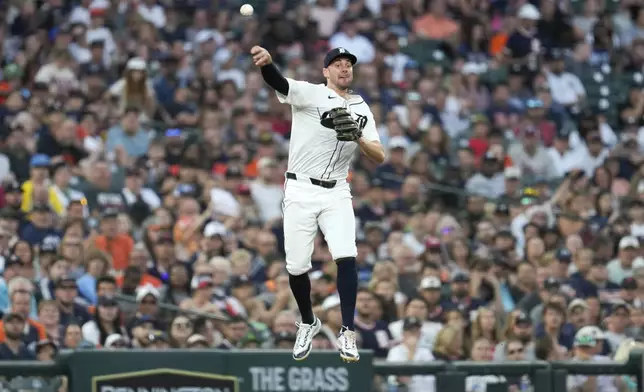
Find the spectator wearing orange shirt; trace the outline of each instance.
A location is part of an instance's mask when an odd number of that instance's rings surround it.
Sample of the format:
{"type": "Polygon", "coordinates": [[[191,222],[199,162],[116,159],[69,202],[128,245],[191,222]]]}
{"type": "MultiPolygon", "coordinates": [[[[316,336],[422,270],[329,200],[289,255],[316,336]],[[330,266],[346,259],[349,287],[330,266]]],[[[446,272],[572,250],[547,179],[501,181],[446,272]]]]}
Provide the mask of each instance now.
{"type": "MultiPolygon", "coordinates": [[[[151,285],[156,288],[162,287],[163,283],[160,279],[148,273],[147,269],[149,268],[148,263],[150,260],[150,256],[143,243],[137,243],[131,251],[129,259],[129,265],[132,266],[138,267],[141,274],[141,279],[139,283],[139,286],[151,285]]],[[[122,287],[124,277],[121,275],[115,279],[118,287],[122,287]]]]}
{"type": "MultiPolygon", "coordinates": [[[[14,291],[10,297],[11,307],[11,313],[20,314],[26,321],[22,337],[23,342],[27,345],[47,338],[46,328],[39,322],[29,317],[31,309],[31,303],[32,293],[25,291],[14,291]]],[[[4,343],[6,339],[4,324],[3,326],[4,321],[0,321],[0,343],[4,343]]]]}
{"type": "Polygon", "coordinates": [[[100,232],[102,233],[95,238],[95,247],[107,253],[111,256],[113,269],[117,271],[121,271],[126,268],[129,262],[129,255],[135,243],[129,235],[118,233],[118,219],[117,221],[118,212],[114,210],[107,210],[102,216],[100,224],[100,232]]]}
{"type": "Polygon", "coordinates": [[[433,0],[431,4],[430,12],[415,20],[413,24],[413,30],[421,37],[433,40],[447,40],[456,36],[459,31],[460,27],[458,23],[454,21],[446,15],[446,3],[442,0],[433,0]]]}

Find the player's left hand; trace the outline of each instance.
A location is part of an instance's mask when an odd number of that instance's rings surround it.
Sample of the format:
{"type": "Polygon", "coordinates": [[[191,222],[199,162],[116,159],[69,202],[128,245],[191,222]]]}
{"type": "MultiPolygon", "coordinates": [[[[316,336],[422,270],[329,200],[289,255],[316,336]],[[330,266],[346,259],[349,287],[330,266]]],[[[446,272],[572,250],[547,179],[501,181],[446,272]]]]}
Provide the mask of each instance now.
{"type": "Polygon", "coordinates": [[[337,140],[346,142],[357,141],[363,135],[356,120],[354,120],[350,113],[346,108],[339,107],[330,110],[322,115],[321,124],[326,127],[335,130],[337,140]]]}

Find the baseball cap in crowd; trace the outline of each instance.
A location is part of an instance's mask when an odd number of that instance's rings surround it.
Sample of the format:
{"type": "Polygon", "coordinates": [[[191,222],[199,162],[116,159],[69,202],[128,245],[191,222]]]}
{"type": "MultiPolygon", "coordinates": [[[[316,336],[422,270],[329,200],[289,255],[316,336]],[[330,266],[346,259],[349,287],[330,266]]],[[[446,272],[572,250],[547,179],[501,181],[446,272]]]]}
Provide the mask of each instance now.
{"type": "Polygon", "coordinates": [[[143,315],[143,316],[136,317],[132,322],[132,328],[134,328],[145,325],[145,324],[149,324],[154,328],[156,324],[156,319],[152,317],[143,315]]]}
{"type": "Polygon", "coordinates": [[[67,289],[68,288],[77,288],[77,284],[75,279],[71,276],[64,276],[55,281],[55,288],[67,289]]]}
{"type": "Polygon", "coordinates": [[[56,353],[58,350],[58,346],[52,341],[48,339],[43,339],[38,341],[35,345],[34,350],[37,355],[43,348],[47,347],[51,347],[56,353]]]}
{"type": "Polygon", "coordinates": [[[42,168],[46,168],[50,166],[51,161],[49,157],[50,156],[48,156],[44,154],[36,154],[31,157],[30,162],[30,167],[42,168]]]}
{"type": "Polygon", "coordinates": [[[540,14],[539,10],[533,5],[529,3],[522,5],[517,14],[517,18],[523,19],[537,21],[539,20],[541,15],[540,14]]]}
{"type": "Polygon", "coordinates": [[[575,298],[577,299],[572,300],[568,306],[568,311],[573,311],[578,308],[589,309],[589,306],[586,300],[579,298],[575,298]]]}
{"type": "Polygon", "coordinates": [[[245,275],[241,275],[233,278],[231,282],[231,287],[234,288],[238,288],[250,285],[252,286],[253,284],[249,277],[245,275]]]}
{"type": "Polygon", "coordinates": [[[597,340],[593,331],[589,329],[581,328],[576,334],[574,340],[574,347],[593,347],[597,344],[597,340]]]}
{"type": "Polygon", "coordinates": [[[13,311],[7,312],[9,313],[4,314],[3,319],[4,322],[9,322],[15,320],[27,321],[24,315],[20,313],[13,311]]]}
{"type": "Polygon", "coordinates": [[[419,287],[419,289],[424,290],[440,290],[442,285],[440,279],[434,276],[427,276],[421,280],[419,287]]]}
{"type": "Polygon", "coordinates": [[[520,168],[515,166],[511,166],[504,169],[504,175],[506,179],[510,179],[517,180],[521,178],[521,170],[520,168]]]}
{"type": "Polygon", "coordinates": [[[39,247],[39,252],[41,255],[44,254],[54,254],[58,253],[58,248],[56,244],[51,242],[44,242],[46,243],[42,243],[39,247]]]}
{"type": "Polygon", "coordinates": [[[628,305],[623,301],[616,301],[615,303],[611,304],[609,311],[610,316],[611,315],[615,313],[619,310],[622,309],[626,311],[626,312],[630,314],[630,310],[628,305]]]}
{"type": "Polygon", "coordinates": [[[440,250],[441,248],[441,243],[439,239],[435,237],[431,236],[425,240],[425,247],[427,251],[434,250],[440,250]]]}
{"type": "Polygon", "coordinates": [[[524,312],[520,312],[517,316],[515,320],[515,325],[532,325],[532,320],[530,316],[524,312]]]}
{"type": "Polygon", "coordinates": [[[39,204],[34,204],[32,208],[32,213],[46,213],[51,212],[51,207],[50,209],[49,205],[42,203],[37,203],[39,204]]]}
{"type": "Polygon", "coordinates": [[[13,254],[12,254],[7,257],[4,257],[4,269],[10,268],[10,267],[14,266],[18,266],[22,265],[22,263],[20,259],[17,255],[13,254]]]}
{"type": "Polygon", "coordinates": [[[544,282],[544,289],[552,291],[560,290],[561,284],[557,279],[553,277],[548,277],[544,282]]]}
{"type": "Polygon", "coordinates": [[[263,169],[269,167],[274,167],[278,164],[272,158],[268,157],[263,157],[258,160],[257,164],[257,168],[259,169],[263,169]]]}
{"type": "Polygon", "coordinates": [[[323,311],[327,311],[329,310],[340,306],[340,299],[338,295],[333,295],[329,296],[323,301],[321,306],[323,311]]]}
{"type": "Polygon", "coordinates": [[[623,280],[621,284],[621,288],[625,290],[636,290],[638,287],[637,280],[632,277],[628,277],[624,279],[623,280]]]}
{"type": "Polygon", "coordinates": [[[186,342],[188,347],[195,346],[201,344],[208,346],[209,344],[207,340],[203,335],[199,334],[193,334],[188,338],[186,342]]]}
{"type": "Polygon", "coordinates": [[[454,283],[466,283],[470,281],[470,276],[465,273],[460,272],[458,273],[457,273],[453,276],[452,281],[454,283]]]}
{"type": "Polygon", "coordinates": [[[214,281],[210,275],[197,275],[192,278],[191,283],[191,288],[194,290],[211,287],[214,285],[214,281]]]}
{"type": "Polygon", "coordinates": [[[166,130],[165,135],[166,138],[179,138],[183,135],[182,134],[181,130],[177,128],[172,128],[174,129],[170,129],[166,130]]]}
{"type": "Polygon", "coordinates": [[[128,347],[127,346],[128,344],[127,339],[120,334],[114,333],[115,334],[111,334],[106,338],[104,346],[106,348],[128,347]]]}
{"type": "Polygon", "coordinates": [[[228,234],[228,230],[225,225],[217,221],[210,221],[204,228],[203,234],[205,238],[210,238],[216,236],[225,236],[228,234]]]}
{"type": "Polygon", "coordinates": [[[168,343],[169,341],[168,336],[162,331],[158,330],[154,330],[149,334],[148,338],[150,343],[154,343],[161,342],[168,343]]]}
{"type": "Polygon", "coordinates": [[[619,244],[619,248],[620,250],[632,248],[639,248],[640,246],[639,240],[636,237],[632,236],[625,236],[620,239],[619,244]]]}
{"type": "Polygon", "coordinates": [[[327,68],[334,61],[339,58],[347,58],[354,66],[357,62],[357,57],[349,52],[347,49],[340,47],[331,50],[327,53],[324,59],[324,68],[327,68]]]}
{"type": "Polygon", "coordinates": [[[390,151],[396,149],[401,149],[406,151],[409,147],[409,142],[405,137],[401,136],[394,136],[389,140],[388,144],[388,148],[390,151]]]}
{"type": "Polygon", "coordinates": [[[509,205],[507,203],[501,202],[497,204],[495,208],[495,214],[501,215],[505,215],[505,216],[509,215],[510,211],[509,205]]]}
{"type": "Polygon", "coordinates": [[[107,208],[101,212],[101,219],[104,219],[117,218],[119,214],[119,212],[117,209],[111,208],[107,208]]]}
{"type": "Polygon", "coordinates": [[[14,181],[10,181],[10,182],[4,184],[3,188],[5,193],[13,193],[22,192],[22,188],[21,188],[20,184],[14,181]]]}
{"type": "Polygon", "coordinates": [[[97,300],[97,305],[107,307],[118,306],[118,302],[117,301],[114,297],[108,296],[99,296],[97,300]]]}
{"type": "Polygon", "coordinates": [[[296,335],[286,331],[282,331],[284,332],[277,333],[275,336],[275,343],[286,342],[295,342],[296,338],[296,335]]]}
{"type": "Polygon", "coordinates": [[[591,335],[597,340],[602,340],[606,339],[606,337],[604,331],[598,327],[593,325],[589,325],[581,328],[580,331],[584,335],[591,335]]]}
{"type": "Polygon", "coordinates": [[[420,329],[422,326],[422,322],[419,318],[413,317],[406,317],[403,322],[403,330],[408,330],[406,331],[420,329]]]}
{"type": "Polygon", "coordinates": [[[174,244],[174,239],[171,233],[169,232],[161,232],[158,236],[156,242],[156,244],[174,244]]]}
{"type": "Polygon", "coordinates": [[[570,263],[572,260],[572,253],[566,248],[560,248],[556,251],[555,255],[555,259],[563,263],[570,263]]]}
{"type": "Polygon", "coordinates": [[[138,303],[142,302],[145,297],[149,295],[151,295],[156,299],[158,300],[160,298],[160,294],[158,290],[153,286],[148,284],[149,285],[140,286],[137,290],[136,295],[136,299],[138,303]]]}

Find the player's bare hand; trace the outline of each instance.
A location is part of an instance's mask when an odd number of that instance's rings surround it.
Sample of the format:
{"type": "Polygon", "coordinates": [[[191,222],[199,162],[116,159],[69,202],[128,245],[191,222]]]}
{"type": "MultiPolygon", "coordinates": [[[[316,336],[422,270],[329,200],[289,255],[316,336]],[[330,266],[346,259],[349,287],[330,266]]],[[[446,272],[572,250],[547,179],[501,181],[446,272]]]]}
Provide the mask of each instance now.
{"type": "Polygon", "coordinates": [[[256,66],[261,67],[272,63],[272,58],[269,52],[264,48],[256,45],[252,47],[250,52],[253,57],[253,61],[256,66]]]}

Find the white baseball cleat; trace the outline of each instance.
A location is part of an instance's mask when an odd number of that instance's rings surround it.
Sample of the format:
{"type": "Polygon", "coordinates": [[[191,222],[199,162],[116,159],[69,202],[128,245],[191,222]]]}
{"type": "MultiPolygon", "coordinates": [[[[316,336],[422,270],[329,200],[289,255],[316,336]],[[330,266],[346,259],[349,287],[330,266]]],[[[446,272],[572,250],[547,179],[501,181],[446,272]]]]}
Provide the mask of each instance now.
{"type": "Polygon", "coordinates": [[[296,336],[296,340],[293,349],[293,358],[298,361],[306,359],[309,355],[312,349],[312,344],[313,338],[321,331],[321,322],[316,316],[313,324],[296,323],[298,330],[296,336]]]}
{"type": "Polygon", "coordinates": [[[338,338],[337,343],[337,347],[340,352],[340,355],[343,361],[348,362],[355,362],[359,361],[360,357],[357,346],[356,341],[356,332],[347,329],[343,329],[338,338]]]}

